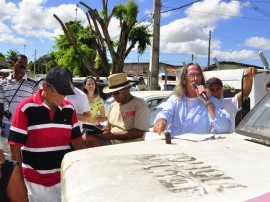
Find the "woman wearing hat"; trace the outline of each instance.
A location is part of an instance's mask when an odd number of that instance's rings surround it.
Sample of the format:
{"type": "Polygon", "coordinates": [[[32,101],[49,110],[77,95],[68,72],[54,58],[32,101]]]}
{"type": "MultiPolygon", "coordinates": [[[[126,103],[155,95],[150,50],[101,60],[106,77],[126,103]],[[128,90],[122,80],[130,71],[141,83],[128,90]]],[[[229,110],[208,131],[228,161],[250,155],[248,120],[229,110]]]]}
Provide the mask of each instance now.
{"type": "Polygon", "coordinates": [[[119,73],[117,74],[113,74],[108,77],[108,85],[103,89],[103,93],[110,94],[114,97],[116,101],[110,106],[109,111],[107,118],[107,126],[103,130],[103,134],[93,135],[89,135],[87,142],[90,147],[101,146],[107,144],[114,144],[125,143],[144,140],[144,136],[145,132],[149,130],[150,124],[150,111],[146,103],[142,98],[138,98],[131,95],[129,88],[134,84],[128,81],[125,73],[119,73]]]}

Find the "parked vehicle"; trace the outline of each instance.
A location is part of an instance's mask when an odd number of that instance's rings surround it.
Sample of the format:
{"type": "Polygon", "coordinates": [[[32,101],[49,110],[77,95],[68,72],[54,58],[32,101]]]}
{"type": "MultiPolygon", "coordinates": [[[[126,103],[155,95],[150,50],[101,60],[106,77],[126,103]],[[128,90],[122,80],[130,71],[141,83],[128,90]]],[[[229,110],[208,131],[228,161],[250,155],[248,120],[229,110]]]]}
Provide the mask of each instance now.
{"type": "Polygon", "coordinates": [[[163,80],[161,81],[159,81],[159,90],[164,91],[171,91],[175,88],[176,84],[180,81],[167,81],[167,83],[163,80]]]}
{"type": "Polygon", "coordinates": [[[0,78],[3,79],[7,77],[12,73],[15,71],[11,69],[0,69],[0,78]]]}
{"type": "MultiPolygon", "coordinates": [[[[97,82],[97,86],[99,90],[100,97],[104,100],[106,100],[108,97],[108,95],[103,93],[103,91],[102,91],[105,86],[107,86],[107,77],[99,77],[100,82],[97,82]]],[[[83,88],[83,83],[85,79],[85,77],[74,77],[73,79],[73,83],[75,87],[79,88],[81,91],[83,88]]]]}
{"type": "Polygon", "coordinates": [[[147,133],[152,137],[159,137],[159,139],[143,142],[139,142],[108,146],[77,151],[66,154],[62,162],[61,173],[62,201],[76,202],[97,201],[124,201],[135,202],[139,201],[182,202],[205,202],[216,201],[220,202],[257,201],[268,201],[270,194],[270,186],[268,180],[270,176],[269,146],[270,138],[270,91],[251,111],[239,125],[234,134],[222,134],[218,135],[212,134],[201,135],[195,134],[188,134],[182,137],[172,139],[172,144],[165,144],[165,138],[154,133],[147,133]]]}
{"type": "MultiPolygon", "coordinates": [[[[222,80],[223,84],[223,85],[227,85],[234,88],[237,92],[241,90],[242,86],[242,79],[244,75],[244,69],[236,69],[232,70],[228,70],[210,71],[205,71],[204,74],[205,80],[206,80],[212,77],[217,77],[222,80]]],[[[262,98],[265,95],[266,91],[265,87],[267,82],[270,81],[270,76],[269,72],[265,72],[258,74],[254,77],[252,90],[249,96],[250,100],[250,108],[252,109],[262,98]]]]}

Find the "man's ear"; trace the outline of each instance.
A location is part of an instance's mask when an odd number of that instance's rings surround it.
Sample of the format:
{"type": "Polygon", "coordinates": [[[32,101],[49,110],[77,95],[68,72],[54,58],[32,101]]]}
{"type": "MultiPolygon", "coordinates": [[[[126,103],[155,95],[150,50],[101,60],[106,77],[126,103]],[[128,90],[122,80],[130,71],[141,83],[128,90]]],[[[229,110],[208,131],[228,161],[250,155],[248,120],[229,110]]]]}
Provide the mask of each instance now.
{"type": "Polygon", "coordinates": [[[48,87],[48,85],[46,81],[43,81],[42,84],[42,88],[46,90],[48,87]]]}

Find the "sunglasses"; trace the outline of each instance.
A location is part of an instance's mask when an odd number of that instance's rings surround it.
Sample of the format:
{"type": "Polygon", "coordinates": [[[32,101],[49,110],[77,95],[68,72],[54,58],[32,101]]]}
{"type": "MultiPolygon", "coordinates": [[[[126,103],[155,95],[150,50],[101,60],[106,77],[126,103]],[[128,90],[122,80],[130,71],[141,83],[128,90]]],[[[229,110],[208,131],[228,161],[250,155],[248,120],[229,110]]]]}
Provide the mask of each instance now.
{"type": "Polygon", "coordinates": [[[120,94],[120,91],[116,91],[109,94],[111,95],[114,96],[112,95],[116,95],[120,94]]]}
{"type": "Polygon", "coordinates": [[[127,88],[123,88],[123,89],[110,93],[110,95],[113,95],[111,96],[115,95],[119,95],[121,91],[122,91],[127,88]]]}

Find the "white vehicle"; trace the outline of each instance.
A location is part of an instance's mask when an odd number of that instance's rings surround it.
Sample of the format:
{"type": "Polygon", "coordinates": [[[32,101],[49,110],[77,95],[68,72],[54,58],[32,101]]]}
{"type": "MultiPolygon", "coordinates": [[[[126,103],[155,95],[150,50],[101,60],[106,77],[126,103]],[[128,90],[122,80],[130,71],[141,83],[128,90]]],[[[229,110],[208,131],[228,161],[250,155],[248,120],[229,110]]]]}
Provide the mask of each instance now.
{"type": "Polygon", "coordinates": [[[168,79],[167,84],[164,80],[160,80],[162,81],[159,81],[159,89],[162,91],[172,91],[175,87],[179,81],[169,81],[168,79]]]}
{"type": "Polygon", "coordinates": [[[2,79],[7,77],[12,73],[15,71],[11,69],[0,69],[0,78],[2,78],[2,79]]]}
{"type": "MultiPolygon", "coordinates": [[[[86,77],[74,77],[73,79],[73,83],[83,83],[83,81],[84,81],[86,77]]],[[[102,83],[107,84],[108,83],[107,78],[108,77],[99,77],[99,82],[102,83]]]]}
{"type": "MultiPolygon", "coordinates": [[[[216,77],[222,80],[224,86],[226,84],[238,91],[242,88],[242,80],[244,73],[244,69],[235,69],[233,70],[229,70],[209,71],[203,72],[205,79],[206,80],[212,77],[216,77]]],[[[253,85],[252,90],[249,96],[250,98],[250,108],[252,109],[262,98],[266,93],[266,89],[265,87],[268,81],[270,81],[270,76],[269,72],[263,72],[261,73],[256,75],[253,80],[253,85]]]]}
{"type": "MultiPolygon", "coordinates": [[[[237,128],[234,134],[221,134],[217,137],[213,134],[199,135],[194,134],[172,139],[172,144],[166,144],[164,138],[149,141],[99,147],[67,153],[62,161],[61,172],[62,201],[77,202],[86,202],[91,201],[100,202],[107,201],[114,202],[123,201],[136,202],[140,201],[155,202],[212,202],[269,201],[270,193],[270,168],[269,146],[270,138],[270,91],[259,104],[254,107],[237,128]]],[[[152,133],[153,137],[159,135],[152,133]]]]}

